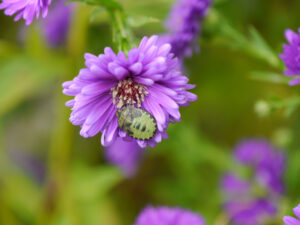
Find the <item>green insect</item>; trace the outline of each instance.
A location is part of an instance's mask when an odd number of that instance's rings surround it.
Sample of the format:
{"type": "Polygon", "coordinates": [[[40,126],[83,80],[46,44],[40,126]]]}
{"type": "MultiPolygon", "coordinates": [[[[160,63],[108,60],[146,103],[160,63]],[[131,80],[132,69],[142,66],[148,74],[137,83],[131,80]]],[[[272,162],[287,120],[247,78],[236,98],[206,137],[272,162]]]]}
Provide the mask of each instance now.
{"type": "Polygon", "coordinates": [[[157,126],[156,121],[153,116],[143,109],[137,108],[131,105],[130,105],[122,107],[120,110],[118,110],[116,114],[118,118],[118,122],[119,128],[126,132],[128,135],[136,139],[143,140],[148,140],[152,138],[155,134],[157,130],[157,126]]]}

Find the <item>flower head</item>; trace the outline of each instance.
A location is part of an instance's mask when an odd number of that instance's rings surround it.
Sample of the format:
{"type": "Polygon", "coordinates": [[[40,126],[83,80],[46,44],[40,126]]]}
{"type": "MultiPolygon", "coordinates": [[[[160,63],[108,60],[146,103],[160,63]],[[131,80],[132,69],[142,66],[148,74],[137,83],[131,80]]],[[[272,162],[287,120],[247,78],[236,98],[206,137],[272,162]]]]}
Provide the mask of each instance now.
{"type": "Polygon", "coordinates": [[[122,138],[117,138],[115,142],[105,150],[105,156],[108,161],[113,164],[114,164],[120,168],[123,172],[125,176],[130,177],[134,175],[144,154],[144,150],[140,148],[136,142],[131,142],[125,141],[124,142],[122,138]]]}
{"type": "Polygon", "coordinates": [[[64,42],[68,33],[68,31],[70,26],[72,10],[72,6],[71,4],[67,5],[65,5],[65,0],[58,0],[52,4],[49,10],[49,13],[46,19],[42,21],[41,26],[42,32],[50,46],[54,46],[58,45],[64,42]]]}
{"type": "Polygon", "coordinates": [[[274,148],[268,141],[264,140],[255,139],[251,139],[243,142],[237,145],[235,155],[238,161],[245,165],[249,165],[255,170],[255,174],[257,181],[261,185],[273,192],[280,194],[283,193],[283,181],[282,181],[285,164],[284,155],[279,151],[274,148]]]}
{"type": "MultiPolygon", "coordinates": [[[[285,36],[288,42],[289,43],[283,45],[284,49],[282,54],[280,54],[280,57],[284,62],[287,69],[283,73],[288,76],[293,76],[300,75],[300,50],[299,52],[300,44],[300,29],[298,30],[298,34],[293,31],[289,29],[285,31],[285,36]]],[[[294,80],[290,82],[290,85],[296,85],[300,83],[300,77],[299,77],[294,80]]]]}
{"type": "Polygon", "coordinates": [[[35,17],[39,19],[40,13],[44,19],[47,15],[48,11],[48,6],[50,5],[51,1],[52,0],[2,0],[2,2],[0,5],[0,9],[5,9],[4,12],[7,15],[11,16],[15,14],[17,14],[15,18],[15,22],[22,18],[26,21],[26,25],[30,25],[35,17]]]}
{"type": "Polygon", "coordinates": [[[177,3],[173,7],[167,20],[166,25],[169,32],[168,39],[172,47],[172,51],[177,57],[181,58],[186,56],[190,56],[194,50],[198,50],[197,39],[200,34],[200,22],[204,19],[207,14],[211,4],[211,0],[177,0],[177,3]]]}
{"type": "Polygon", "coordinates": [[[284,156],[278,151],[268,142],[264,140],[251,139],[240,143],[236,148],[235,155],[237,160],[241,163],[250,167],[253,171],[253,175],[250,180],[245,179],[233,174],[228,174],[223,177],[222,184],[222,188],[225,194],[226,202],[224,206],[233,223],[239,225],[259,225],[277,213],[277,209],[279,198],[283,192],[283,187],[282,180],[284,168],[284,156]]]}
{"type": "MultiPolygon", "coordinates": [[[[164,138],[167,138],[166,130],[170,121],[180,121],[180,117],[179,106],[186,106],[191,101],[195,101],[197,96],[187,91],[195,86],[187,84],[188,78],[184,76],[178,68],[178,61],[170,51],[171,47],[170,44],[157,44],[158,36],[153,36],[149,38],[144,37],[139,46],[130,50],[127,57],[122,51],[116,55],[110,47],[105,48],[104,53],[97,56],[90,54],[85,54],[86,64],[86,68],[82,69],[77,77],[63,84],[64,92],[66,95],[75,96],[73,100],[68,101],[66,105],[73,108],[70,119],[73,124],[81,126],[81,130],[80,134],[84,137],[91,137],[102,131],[101,142],[103,146],[108,146],[114,142],[117,137],[123,138],[124,140],[137,142],[139,146],[143,148],[149,145],[153,147],[164,138]],[[130,132],[126,132],[118,126],[117,110],[118,112],[128,106],[140,109],[139,114],[142,112],[149,118],[154,118],[157,127],[152,138],[145,140],[132,138],[130,132]]],[[[139,124],[145,126],[137,126],[133,125],[138,115],[131,114],[129,124],[124,124],[125,127],[142,131],[147,124],[139,124]]],[[[150,121],[139,121],[145,123],[150,121]]]]}
{"type": "Polygon", "coordinates": [[[298,217],[297,219],[293,217],[289,216],[285,216],[284,215],[283,220],[285,224],[286,225],[300,225],[300,205],[299,205],[293,209],[294,214],[298,217]]]}
{"type": "Polygon", "coordinates": [[[191,211],[178,208],[160,207],[156,208],[149,206],[144,209],[137,218],[135,224],[133,225],[204,225],[205,223],[202,217],[198,214],[191,212],[191,211]]]}

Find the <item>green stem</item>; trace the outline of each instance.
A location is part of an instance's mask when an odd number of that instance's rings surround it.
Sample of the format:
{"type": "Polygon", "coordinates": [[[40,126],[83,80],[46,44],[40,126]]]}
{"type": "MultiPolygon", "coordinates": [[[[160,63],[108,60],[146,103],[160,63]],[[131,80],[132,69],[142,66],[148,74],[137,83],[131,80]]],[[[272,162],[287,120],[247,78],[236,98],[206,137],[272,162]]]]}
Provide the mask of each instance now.
{"type": "Polygon", "coordinates": [[[118,50],[121,51],[123,51],[126,55],[128,52],[130,47],[129,40],[130,34],[129,36],[129,31],[126,25],[125,20],[125,16],[123,12],[119,9],[112,9],[114,10],[110,10],[110,13],[113,24],[113,42],[118,46],[118,50]]]}

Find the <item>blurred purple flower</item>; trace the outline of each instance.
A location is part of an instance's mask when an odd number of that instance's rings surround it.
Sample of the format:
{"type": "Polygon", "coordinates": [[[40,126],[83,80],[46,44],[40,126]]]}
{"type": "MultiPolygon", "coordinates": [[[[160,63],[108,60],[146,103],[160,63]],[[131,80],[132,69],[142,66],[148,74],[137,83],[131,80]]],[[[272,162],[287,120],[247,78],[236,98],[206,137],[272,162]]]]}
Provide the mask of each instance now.
{"type": "Polygon", "coordinates": [[[43,34],[50,46],[55,46],[60,44],[64,42],[68,33],[70,25],[72,12],[72,6],[71,4],[67,5],[65,5],[66,0],[58,0],[51,5],[53,6],[49,9],[49,13],[46,19],[42,21],[41,26],[41,27],[43,34]]]}
{"type": "Polygon", "coordinates": [[[225,209],[233,223],[239,225],[260,225],[266,219],[277,213],[277,208],[279,199],[283,192],[283,185],[282,181],[285,163],[283,154],[275,149],[270,143],[264,140],[256,139],[253,139],[244,141],[237,145],[235,152],[236,159],[244,165],[250,166],[253,171],[253,176],[251,180],[246,180],[231,174],[225,175],[222,180],[222,187],[226,198],[225,209]]]}
{"type": "Polygon", "coordinates": [[[198,50],[197,40],[199,36],[201,31],[200,26],[200,22],[204,19],[208,12],[212,1],[210,0],[177,0],[176,4],[174,5],[166,22],[166,26],[169,34],[166,36],[172,47],[172,51],[177,57],[181,58],[192,55],[193,50],[198,50]]]}
{"type": "Polygon", "coordinates": [[[240,200],[234,201],[230,201],[225,204],[225,209],[227,213],[231,216],[231,219],[234,224],[243,225],[258,225],[263,224],[264,219],[268,217],[269,216],[275,215],[277,211],[276,207],[271,203],[269,201],[262,199],[257,199],[245,201],[244,202],[240,200]]]}
{"type": "Polygon", "coordinates": [[[198,214],[192,212],[188,210],[186,210],[179,208],[174,208],[164,207],[164,206],[156,208],[149,206],[144,209],[137,218],[136,221],[134,225],[204,225],[205,223],[204,219],[198,214]]]}
{"type": "Polygon", "coordinates": [[[297,220],[296,218],[289,216],[285,216],[284,215],[283,220],[285,224],[286,225],[300,225],[300,205],[299,205],[293,209],[294,214],[299,218],[297,220]]]}
{"type": "Polygon", "coordinates": [[[84,137],[91,137],[102,131],[101,142],[103,146],[109,146],[115,141],[117,137],[121,137],[126,141],[130,141],[137,142],[140,147],[144,148],[148,145],[153,147],[164,138],[167,138],[166,130],[170,121],[180,121],[180,117],[179,106],[187,106],[190,101],[195,101],[197,96],[187,91],[195,87],[194,85],[187,84],[188,78],[182,75],[181,71],[177,69],[178,61],[170,51],[171,47],[169,43],[161,45],[157,44],[158,36],[153,36],[150,38],[144,37],[139,46],[130,50],[127,57],[122,51],[116,55],[110,47],[105,48],[104,53],[97,56],[90,54],[85,54],[86,64],[87,68],[82,69],[79,74],[74,80],[65,82],[63,85],[65,95],[76,96],[73,100],[69,101],[65,104],[73,109],[70,120],[74,125],[82,126],[80,134],[84,137]],[[131,137],[118,127],[118,119],[116,115],[117,110],[128,105],[133,105],[138,108],[140,107],[148,112],[155,118],[157,126],[157,130],[153,138],[149,140],[138,140],[131,137]]]}
{"type": "Polygon", "coordinates": [[[15,21],[17,21],[22,18],[26,21],[26,25],[30,25],[33,21],[34,17],[39,18],[40,12],[42,16],[44,19],[47,15],[48,11],[48,7],[51,3],[51,0],[2,0],[2,2],[0,5],[0,10],[4,8],[4,13],[9,16],[16,14],[15,21]]]}
{"type": "Polygon", "coordinates": [[[32,155],[22,151],[24,149],[17,151],[18,150],[10,151],[9,154],[10,156],[13,161],[25,172],[26,172],[34,178],[37,182],[41,183],[45,180],[46,176],[46,168],[44,164],[43,165],[43,161],[38,159],[32,155]]]}
{"type": "Polygon", "coordinates": [[[115,142],[105,150],[105,156],[108,161],[109,162],[119,167],[123,172],[125,176],[130,177],[134,175],[136,171],[143,156],[145,150],[140,148],[136,142],[127,142],[125,141],[121,138],[117,138],[115,142]]]}
{"type": "Polygon", "coordinates": [[[282,179],[285,166],[285,162],[284,155],[279,151],[277,151],[267,140],[251,139],[253,140],[248,140],[241,143],[237,145],[235,154],[237,159],[244,165],[248,165],[255,169],[256,173],[256,178],[260,185],[264,186],[268,189],[279,194],[283,193],[283,184],[282,179]]]}
{"type": "Polygon", "coordinates": [[[251,183],[250,185],[248,182],[241,179],[231,174],[225,174],[222,181],[222,189],[229,193],[233,193],[235,195],[240,194],[238,195],[243,195],[249,191],[251,187],[251,183]]]}
{"type": "MultiPolygon", "coordinates": [[[[284,72],[285,75],[289,76],[293,76],[300,75],[300,50],[299,52],[300,44],[300,29],[298,30],[299,34],[298,34],[293,31],[289,29],[285,31],[285,36],[288,42],[289,43],[283,45],[284,49],[282,54],[280,54],[280,58],[284,61],[285,65],[287,68],[284,72]]],[[[299,77],[294,80],[290,82],[290,85],[296,85],[300,83],[300,77],[299,77]]]]}

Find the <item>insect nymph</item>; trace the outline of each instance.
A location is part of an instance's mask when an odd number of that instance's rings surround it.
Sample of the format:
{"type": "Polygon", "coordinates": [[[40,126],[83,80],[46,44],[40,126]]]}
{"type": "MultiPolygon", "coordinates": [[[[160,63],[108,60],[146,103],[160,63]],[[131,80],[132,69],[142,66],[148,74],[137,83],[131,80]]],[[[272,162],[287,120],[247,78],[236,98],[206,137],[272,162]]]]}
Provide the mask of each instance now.
{"type": "Polygon", "coordinates": [[[121,109],[117,111],[118,123],[120,129],[124,131],[130,136],[136,139],[141,140],[148,140],[152,138],[155,134],[157,130],[157,127],[156,122],[153,116],[145,110],[139,108],[135,108],[135,107],[131,105],[128,105],[121,108],[121,109]]]}

